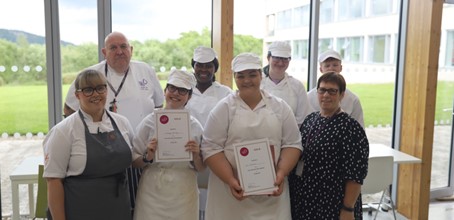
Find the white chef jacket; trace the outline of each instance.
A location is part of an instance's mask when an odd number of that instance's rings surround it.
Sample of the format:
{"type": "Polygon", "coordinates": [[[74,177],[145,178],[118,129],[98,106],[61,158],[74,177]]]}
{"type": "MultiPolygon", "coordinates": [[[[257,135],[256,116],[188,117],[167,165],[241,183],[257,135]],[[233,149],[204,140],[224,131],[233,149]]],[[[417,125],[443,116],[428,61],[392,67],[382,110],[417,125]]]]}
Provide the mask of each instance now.
{"type": "Polygon", "coordinates": [[[277,85],[268,77],[263,77],[261,83],[261,89],[262,89],[286,101],[293,111],[298,125],[302,124],[306,116],[314,111],[308,101],[307,92],[305,87],[300,81],[285,73],[284,77],[277,85]]]}
{"type": "MultiPolygon", "coordinates": [[[[362,107],[359,98],[352,92],[348,89],[346,89],[345,92],[343,99],[342,99],[340,104],[343,111],[347,113],[353,118],[358,121],[358,122],[364,129],[364,119],[362,107]]],[[[308,96],[309,102],[314,110],[315,111],[320,111],[320,107],[317,94],[317,90],[318,89],[314,88],[308,92],[308,96]]]]}
{"type": "MultiPolygon", "coordinates": [[[[262,90],[262,100],[252,111],[249,107],[239,96],[237,92],[220,101],[212,111],[206,123],[202,143],[202,152],[204,160],[218,153],[223,152],[234,170],[236,170],[236,164],[233,151],[233,144],[268,137],[270,145],[274,145],[275,164],[279,158],[281,149],[289,147],[302,150],[300,133],[292,111],[286,102],[262,90]]],[[[209,178],[207,206],[205,219],[209,220],[236,219],[280,219],[282,220],[291,219],[288,186],[287,178],[285,178],[284,192],[278,197],[268,196],[251,196],[240,202],[232,196],[228,185],[224,183],[216,175],[212,174],[209,178]]]]}
{"type": "MultiPolygon", "coordinates": [[[[127,117],[134,129],[144,117],[152,112],[156,106],[162,106],[164,102],[164,93],[154,70],[146,63],[138,61],[131,61],[128,74],[122,87],[116,99],[117,113],[118,113],[127,117]]],[[[118,90],[125,74],[116,73],[114,69],[108,67],[107,79],[112,85],[115,90],[118,90]]],[[[79,110],[79,102],[74,93],[75,91],[74,81],[68,91],[65,102],[68,106],[74,110],[79,110]]],[[[86,69],[94,69],[106,75],[105,70],[106,61],[105,60],[97,64],[86,69]]],[[[109,109],[110,103],[115,97],[114,92],[107,85],[108,91],[106,109],[109,109]]]]}
{"type": "Polygon", "coordinates": [[[214,107],[218,101],[232,93],[232,91],[228,86],[222,85],[217,82],[213,82],[213,84],[206,90],[202,93],[196,88],[193,89],[192,95],[186,106],[190,113],[190,115],[194,116],[201,124],[203,127],[205,124],[207,119],[210,112],[214,107]]]}
{"type": "MultiPolygon", "coordinates": [[[[197,173],[190,162],[154,162],[149,164],[143,169],[137,193],[134,215],[134,220],[157,219],[179,219],[198,220],[199,208],[199,202],[197,182],[197,173]]],[[[155,114],[151,113],[143,119],[143,121],[138,125],[136,135],[134,136],[133,159],[141,158],[146,151],[148,144],[156,134],[155,118],[155,114]]],[[[203,130],[201,125],[192,115],[190,118],[190,139],[195,141],[200,144],[203,130]]],[[[158,142],[158,148],[166,146],[160,146],[158,142]]]]}
{"type": "MultiPolygon", "coordinates": [[[[87,152],[86,147],[85,130],[84,125],[77,111],[53,127],[46,136],[43,142],[43,146],[45,158],[45,164],[43,177],[62,178],[69,176],[76,176],[82,174],[85,168],[86,162],[86,156],[87,152]]],[[[80,110],[85,118],[86,123],[90,133],[95,134],[99,132],[109,132],[114,130],[113,126],[109,117],[104,113],[100,122],[93,122],[92,117],[88,114],[81,110],[80,110]]],[[[109,112],[113,119],[116,123],[118,128],[129,147],[132,149],[132,143],[134,132],[129,122],[124,116],[111,112],[109,112]]]]}

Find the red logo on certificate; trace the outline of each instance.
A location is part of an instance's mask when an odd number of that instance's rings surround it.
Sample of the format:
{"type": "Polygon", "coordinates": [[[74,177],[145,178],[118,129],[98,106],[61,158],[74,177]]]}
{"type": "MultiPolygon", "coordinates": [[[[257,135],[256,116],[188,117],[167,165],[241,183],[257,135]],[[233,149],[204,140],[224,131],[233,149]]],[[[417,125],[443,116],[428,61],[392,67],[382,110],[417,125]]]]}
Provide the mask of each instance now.
{"type": "Polygon", "coordinates": [[[168,116],[164,115],[163,114],[160,118],[160,122],[163,124],[167,124],[169,121],[169,120],[168,116]]]}
{"type": "Polygon", "coordinates": [[[247,156],[249,154],[249,150],[245,147],[244,147],[240,149],[240,154],[243,156],[247,156]]]}

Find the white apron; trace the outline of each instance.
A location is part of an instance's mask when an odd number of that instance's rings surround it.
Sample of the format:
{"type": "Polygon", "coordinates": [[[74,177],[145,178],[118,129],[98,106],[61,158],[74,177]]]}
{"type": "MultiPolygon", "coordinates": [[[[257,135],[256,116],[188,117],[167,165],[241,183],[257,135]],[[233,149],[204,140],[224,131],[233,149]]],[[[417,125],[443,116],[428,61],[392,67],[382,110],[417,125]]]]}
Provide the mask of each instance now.
{"type": "Polygon", "coordinates": [[[140,181],[136,199],[136,205],[134,213],[134,220],[148,220],[150,219],[159,220],[163,219],[168,220],[199,220],[199,207],[197,183],[197,172],[189,167],[189,162],[167,162],[165,163],[156,163],[149,165],[143,169],[142,175],[140,181]]]}
{"type": "MultiPolygon", "coordinates": [[[[210,175],[209,179],[207,205],[205,216],[205,220],[243,220],[249,220],[253,219],[264,220],[291,220],[290,203],[287,178],[285,178],[284,191],[279,197],[269,196],[250,196],[242,201],[236,200],[232,195],[229,186],[223,182],[215,175],[210,175]]],[[[236,99],[236,111],[229,127],[228,136],[224,150],[226,157],[235,171],[236,167],[232,144],[252,140],[268,137],[271,145],[274,145],[275,153],[275,164],[280,155],[282,124],[269,106],[265,103],[266,107],[258,112],[254,112],[247,107],[247,110],[239,105],[246,105],[242,100],[236,99]]],[[[263,106],[263,102],[258,104],[263,106]]],[[[264,97],[263,101],[267,100],[264,97]]]]}
{"type": "Polygon", "coordinates": [[[266,78],[265,87],[264,85],[264,90],[275,96],[276,96],[284,100],[291,108],[295,116],[297,114],[295,114],[297,110],[298,98],[295,93],[291,86],[287,76],[285,76],[283,80],[277,84],[274,83],[270,78],[266,78]]]}

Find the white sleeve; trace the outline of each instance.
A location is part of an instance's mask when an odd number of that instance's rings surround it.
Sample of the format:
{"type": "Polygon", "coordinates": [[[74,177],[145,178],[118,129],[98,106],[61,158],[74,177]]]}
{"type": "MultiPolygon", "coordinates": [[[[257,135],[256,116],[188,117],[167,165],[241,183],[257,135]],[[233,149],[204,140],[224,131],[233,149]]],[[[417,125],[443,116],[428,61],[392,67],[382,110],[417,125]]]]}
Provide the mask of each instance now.
{"type": "Polygon", "coordinates": [[[67,176],[67,171],[69,164],[72,145],[71,141],[69,139],[68,134],[66,134],[56,127],[53,127],[46,136],[43,142],[43,147],[45,158],[45,162],[43,178],[44,177],[63,178],[67,176]]]}
{"type": "Polygon", "coordinates": [[[136,129],[136,131],[133,140],[133,160],[134,160],[140,157],[146,152],[148,143],[149,143],[155,134],[155,126],[154,113],[147,115],[139,124],[136,129]]]}
{"type": "Polygon", "coordinates": [[[304,86],[301,82],[298,81],[297,83],[299,83],[298,88],[296,88],[297,92],[297,99],[298,97],[296,112],[295,116],[298,126],[300,126],[303,122],[306,116],[312,112],[314,111],[309,103],[308,96],[306,90],[304,86]]]}
{"type": "Polygon", "coordinates": [[[365,129],[363,112],[362,107],[359,98],[356,97],[354,101],[353,102],[352,110],[351,115],[351,117],[357,120],[360,125],[365,129]]]}
{"type": "Polygon", "coordinates": [[[227,98],[220,101],[210,113],[206,123],[204,129],[201,148],[203,159],[204,161],[211,156],[223,151],[225,146],[226,141],[230,122],[229,118],[232,116],[229,113],[229,106],[227,102],[227,98]]]}
{"type": "Polygon", "coordinates": [[[282,104],[281,111],[280,115],[282,116],[282,139],[281,148],[292,147],[292,148],[296,148],[300,150],[302,150],[301,139],[301,135],[297,124],[291,108],[284,101],[282,104]]]}

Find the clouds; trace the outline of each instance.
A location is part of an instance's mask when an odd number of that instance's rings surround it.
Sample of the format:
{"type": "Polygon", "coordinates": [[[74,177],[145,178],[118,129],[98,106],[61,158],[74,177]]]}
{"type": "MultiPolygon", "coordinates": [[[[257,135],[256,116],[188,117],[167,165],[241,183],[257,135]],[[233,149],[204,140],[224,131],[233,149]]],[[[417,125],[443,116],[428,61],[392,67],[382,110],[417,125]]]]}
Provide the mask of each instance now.
{"type": "MultiPolygon", "coordinates": [[[[155,39],[162,40],[178,38],[180,33],[193,30],[200,31],[205,27],[211,28],[211,0],[194,0],[190,1],[184,0],[112,0],[112,30],[124,32],[132,40],[143,41],[147,39],[155,39]]],[[[97,1],[81,1],[59,0],[60,24],[60,39],[77,44],[85,42],[97,42],[97,1]]],[[[44,19],[44,2],[35,0],[14,0],[1,3],[3,11],[0,15],[0,28],[21,30],[44,36],[45,32],[44,19]]],[[[264,27],[263,0],[235,0],[235,7],[234,30],[236,34],[246,34],[260,37],[264,32],[264,27]]]]}

